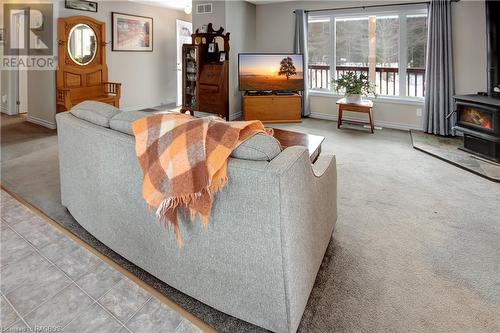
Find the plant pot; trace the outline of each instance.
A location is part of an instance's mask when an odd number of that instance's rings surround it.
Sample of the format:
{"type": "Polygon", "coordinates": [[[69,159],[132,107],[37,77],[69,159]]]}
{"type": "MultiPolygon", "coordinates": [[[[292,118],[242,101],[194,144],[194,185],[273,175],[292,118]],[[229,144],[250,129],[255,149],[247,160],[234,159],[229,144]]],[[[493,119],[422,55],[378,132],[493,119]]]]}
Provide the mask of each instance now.
{"type": "Polygon", "coordinates": [[[362,102],[362,98],[360,94],[354,94],[350,95],[346,95],[346,97],[345,98],[347,103],[356,104],[358,104],[362,102]]]}

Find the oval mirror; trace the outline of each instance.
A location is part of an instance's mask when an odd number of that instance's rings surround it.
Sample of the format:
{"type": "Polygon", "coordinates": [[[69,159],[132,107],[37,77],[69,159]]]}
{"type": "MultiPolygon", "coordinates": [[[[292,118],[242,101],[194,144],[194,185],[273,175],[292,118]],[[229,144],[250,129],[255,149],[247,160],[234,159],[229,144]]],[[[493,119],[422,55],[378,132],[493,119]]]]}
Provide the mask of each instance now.
{"type": "Polygon", "coordinates": [[[90,63],[95,57],[97,53],[97,43],[96,36],[92,28],[85,24],[76,24],[71,30],[69,36],[68,48],[68,52],[72,60],[79,65],[86,65],[90,63]]]}

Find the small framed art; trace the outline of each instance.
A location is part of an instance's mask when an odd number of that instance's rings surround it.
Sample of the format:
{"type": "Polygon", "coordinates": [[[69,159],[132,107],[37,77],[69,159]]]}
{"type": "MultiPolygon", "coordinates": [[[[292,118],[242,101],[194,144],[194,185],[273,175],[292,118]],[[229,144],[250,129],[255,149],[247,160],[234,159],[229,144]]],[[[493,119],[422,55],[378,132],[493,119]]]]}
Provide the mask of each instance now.
{"type": "Polygon", "coordinates": [[[97,2],[82,0],[65,0],[65,8],[69,9],[85,11],[92,12],[97,12],[98,10],[98,4],[97,2]]]}
{"type": "Polygon", "coordinates": [[[222,62],[224,62],[226,59],[226,54],[225,52],[221,52],[219,57],[220,57],[219,61],[222,62]]]}
{"type": "Polygon", "coordinates": [[[153,51],[153,18],[141,16],[112,12],[112,51],[146,52],[150,52],[153,51]]]}

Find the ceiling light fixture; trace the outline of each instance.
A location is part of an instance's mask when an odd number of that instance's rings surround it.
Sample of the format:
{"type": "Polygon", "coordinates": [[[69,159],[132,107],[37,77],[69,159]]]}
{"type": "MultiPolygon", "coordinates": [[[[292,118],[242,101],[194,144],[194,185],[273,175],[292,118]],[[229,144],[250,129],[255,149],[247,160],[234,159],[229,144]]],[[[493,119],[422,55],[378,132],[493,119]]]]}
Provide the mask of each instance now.
{"type": "Polygon", "coordinates": [[[188,15],[192,13],[192,6],[190,5],[186,5],[185,9],[184,7],[184,12],[188,15]]]}

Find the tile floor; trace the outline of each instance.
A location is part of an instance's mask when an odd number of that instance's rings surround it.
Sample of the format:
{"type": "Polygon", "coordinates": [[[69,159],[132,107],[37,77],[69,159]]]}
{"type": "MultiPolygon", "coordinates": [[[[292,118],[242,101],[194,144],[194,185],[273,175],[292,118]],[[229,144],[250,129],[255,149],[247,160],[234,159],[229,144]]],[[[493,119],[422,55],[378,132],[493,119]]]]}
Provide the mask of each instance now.
{"type": "Polygon", "coordinates": [[[202,332],[199,328],[83,247],[66,236],[18,201],[2,190],[1,195],[0,290],[0,330],[15,332],[37,331],[76,332],[171,332],[175,333],[202,332]]]}

